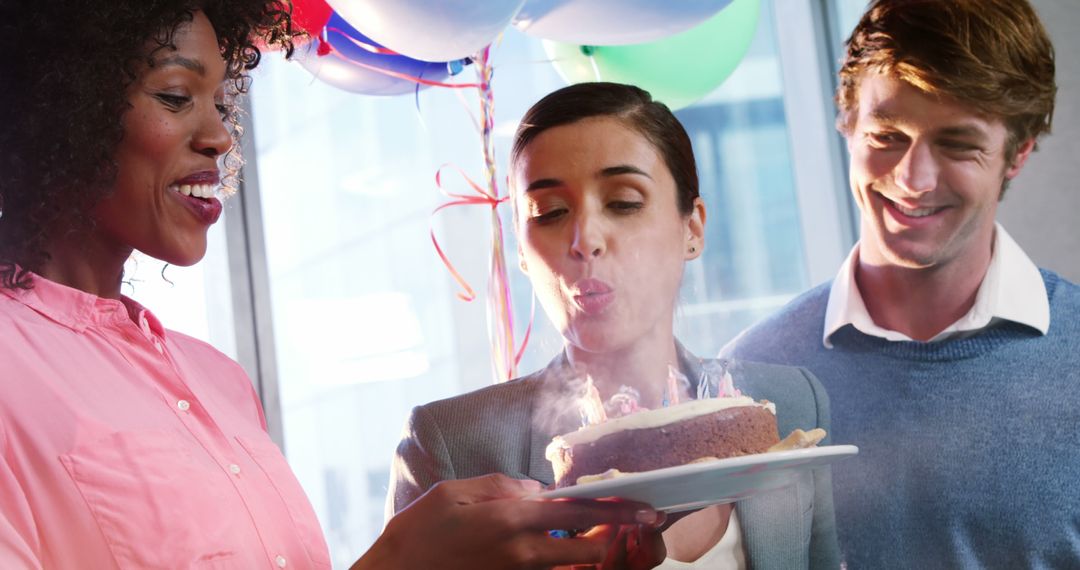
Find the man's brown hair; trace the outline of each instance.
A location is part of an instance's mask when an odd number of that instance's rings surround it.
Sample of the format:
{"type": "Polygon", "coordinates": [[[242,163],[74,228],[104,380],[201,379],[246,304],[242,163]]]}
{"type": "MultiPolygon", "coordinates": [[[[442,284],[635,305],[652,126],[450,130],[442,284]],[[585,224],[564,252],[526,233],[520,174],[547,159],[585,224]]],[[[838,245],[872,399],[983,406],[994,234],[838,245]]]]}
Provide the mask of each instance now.
{"type": "Polygon", "coordinates": [[[859,81],[867,71],[889,73],[930,95],[949,98],[971,105],[978,114],[1002,120],[1009,131],[1005,157],[1011,161],[1021,143],[1050,131],[1056,92],[1054,50],[1047,33],[1028,0],[873,0],[848,40],[836,96],[838,110],[837,127],[848,135],[857,113],[859,81]]]}

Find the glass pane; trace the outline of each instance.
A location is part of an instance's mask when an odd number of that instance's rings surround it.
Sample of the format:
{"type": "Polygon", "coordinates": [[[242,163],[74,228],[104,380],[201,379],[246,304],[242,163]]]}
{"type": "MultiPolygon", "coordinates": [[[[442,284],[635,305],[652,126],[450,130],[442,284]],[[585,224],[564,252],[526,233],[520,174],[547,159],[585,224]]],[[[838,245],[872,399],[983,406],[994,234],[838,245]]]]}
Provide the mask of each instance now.
{"type": "Polygon", "coordinates": [[[209,230],[207,254],[202,261],[191,267],[182,267],[170,265],[136,252],[125,266],[125,278],[122,292],[138,302],[155,314],[165,327],[205,341],[235,360],[237,356],[227,251],[224,225],[231,210],[226,199],[225,217],[209,230]]]}
{"type": "Polygon", "coordinates": [[[733,75],[704,101],[676,113],[690,135],[696,153],[702,197],[708,209],[704,254],[686,267],[676,334],[688,348],[702,356],[714,356],[720,347],[749,325],[777,309],[808,285],[782,94],[781,71],[774,34],[773,3],[764,2],[757,33],[748,53],[733,75]]]}
{"type": "MultiPolygon", "coordinates": [[[[488,385],[492,382],[484,302],[492,215],[487,207],[457,207],[430,215],[445,199],[435,187],[435,173],[444,162],[456,165],[478,180],[482,177],[481,141],[469,115],[478,109],[474,92],[432,88],[413,95],[385,98],[349,94],[319,82],[300,66],[271,55],[257,71],[252,95],[255,145],[264,222],[287,455],[322,522],[337,567],[346,568],[381,531],[390,460],[406,416],[413,406],[488,385]],[[476,301],[464,304],[453,296],[459,290],[431,246],[431,228],[450,259],[480,295],[476,301]]],[[[757,36],[746,60],[727,83],[699,104],[678,113],[690,133],[698,155],[704,195],[709,208],[708,241],[703,258],[687,266],[678,333],[694,352],[710,356],[744,326],[778,306],[806,284],[773,29],[771,2],[766,2],[757,36]]],[[[496,144],[500,181],[504,180],[510,138],[523,112],[541,96],[563,85],[537,41],[509,29],[492,51],[495,67],[496,144]]],[[[506,230],[518,342],[529,319],[531,291],[518,266],[507,207],[500,211],[506,230]]],[[[544,365],[561,347],[561,339],[540,312],[519,371],[524,374],[544,365]]],[[[455,169],[444,169],[443,182],[453,193],[468,191],[455,169]]],[[[458,80],[473,80],[471,67],[458,80]]]]}
{"type": "Polygon", "coordinates": [[[850,34],[866,9],[869,0],[832,0],[835,4],[835,21],[833,25],[837,32],[838,37],[834,38],[838,51],[839,56],[843,54],[841,46],[848,38],[850,34]]]}

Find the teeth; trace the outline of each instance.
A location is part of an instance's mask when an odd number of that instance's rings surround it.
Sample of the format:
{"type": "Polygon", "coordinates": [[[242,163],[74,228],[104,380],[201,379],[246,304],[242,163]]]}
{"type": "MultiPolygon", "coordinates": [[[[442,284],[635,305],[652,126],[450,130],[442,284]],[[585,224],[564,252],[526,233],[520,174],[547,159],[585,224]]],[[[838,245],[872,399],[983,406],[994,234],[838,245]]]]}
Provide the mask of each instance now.
{"type": "Polygon", "coordinates": [[[175,185],[176,184],[168,186],[170,190],[180,193],[181,195],[207,199],[211,198],[215,195],[216,185],[201,184],[189,185],[191,184],[175,185]]]}
{"type": "Polygon", "coordinates": [[[940,208],[931,208],[909,209],[901,205],[894,202],[896,209],[905,215],[911,217],[923,217],[928,216],[937,212],[940,208]]]}

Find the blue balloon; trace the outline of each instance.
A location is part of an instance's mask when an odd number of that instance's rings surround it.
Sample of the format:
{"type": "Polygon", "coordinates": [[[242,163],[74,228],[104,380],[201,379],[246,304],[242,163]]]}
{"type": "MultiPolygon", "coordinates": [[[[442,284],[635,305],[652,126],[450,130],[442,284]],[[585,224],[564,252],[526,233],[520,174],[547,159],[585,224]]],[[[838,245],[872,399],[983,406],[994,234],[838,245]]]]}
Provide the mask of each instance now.
{"type": "Polygon", "coordinates": [[[317,55],[318,41],[312,41],[298,57],[299,63],[319,80],[344,90],[360,94],[386,96],[413,93],[417,88],[424,89],[425,85],[405,78],[397,77],[388,72],[434,81],[445,81],[450,74],[451,65],[460,62],[423,62],[405,56],[375,53],[356,43],[382,48],[383,47],[357,31],[335,12],[326,25],[326,41],[333,49],[329,54],[317,55]]]}

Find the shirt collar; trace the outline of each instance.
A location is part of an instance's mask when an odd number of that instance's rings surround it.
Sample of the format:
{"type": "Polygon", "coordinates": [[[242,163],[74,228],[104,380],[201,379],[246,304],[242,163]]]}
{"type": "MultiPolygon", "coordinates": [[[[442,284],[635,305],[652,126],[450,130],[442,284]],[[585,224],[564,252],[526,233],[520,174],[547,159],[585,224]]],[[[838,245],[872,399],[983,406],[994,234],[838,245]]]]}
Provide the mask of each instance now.
{"type": "Polygon", "coordinates": [[[47,279],[28,271],[31,289],[0,287],[0,292],[23,304],[32,310],[59,324],[80,332],[90,326],[131,321],[159,337],[165,338],[165,330],[158,319],[151,312],[129,297],[122,296],[120,300],[103,298],[47,279]]]}
{"type": "MultiPolygon", "coordinates": [[[[1000,224],[995,224],[995,241],[989,267],[977,294],[975,302],[970,311],[929,341],[934,342],[981,330],[1000,320],[1008,320],[1029,326],[1044,334],[1048,331],[1050,318],[1049,303],[1043,279],[1038,268],[1000,224]]],[[[830,338],[837,330],[849,324],[866,334],[892,341],[911,341],[909,336],[877,326],[870,316],[855,281],[855,271],[860,246],[856,244],[843,264],[832,285],[827,305],[822,342],[826,348],[833,348],[830,338]]]]}

